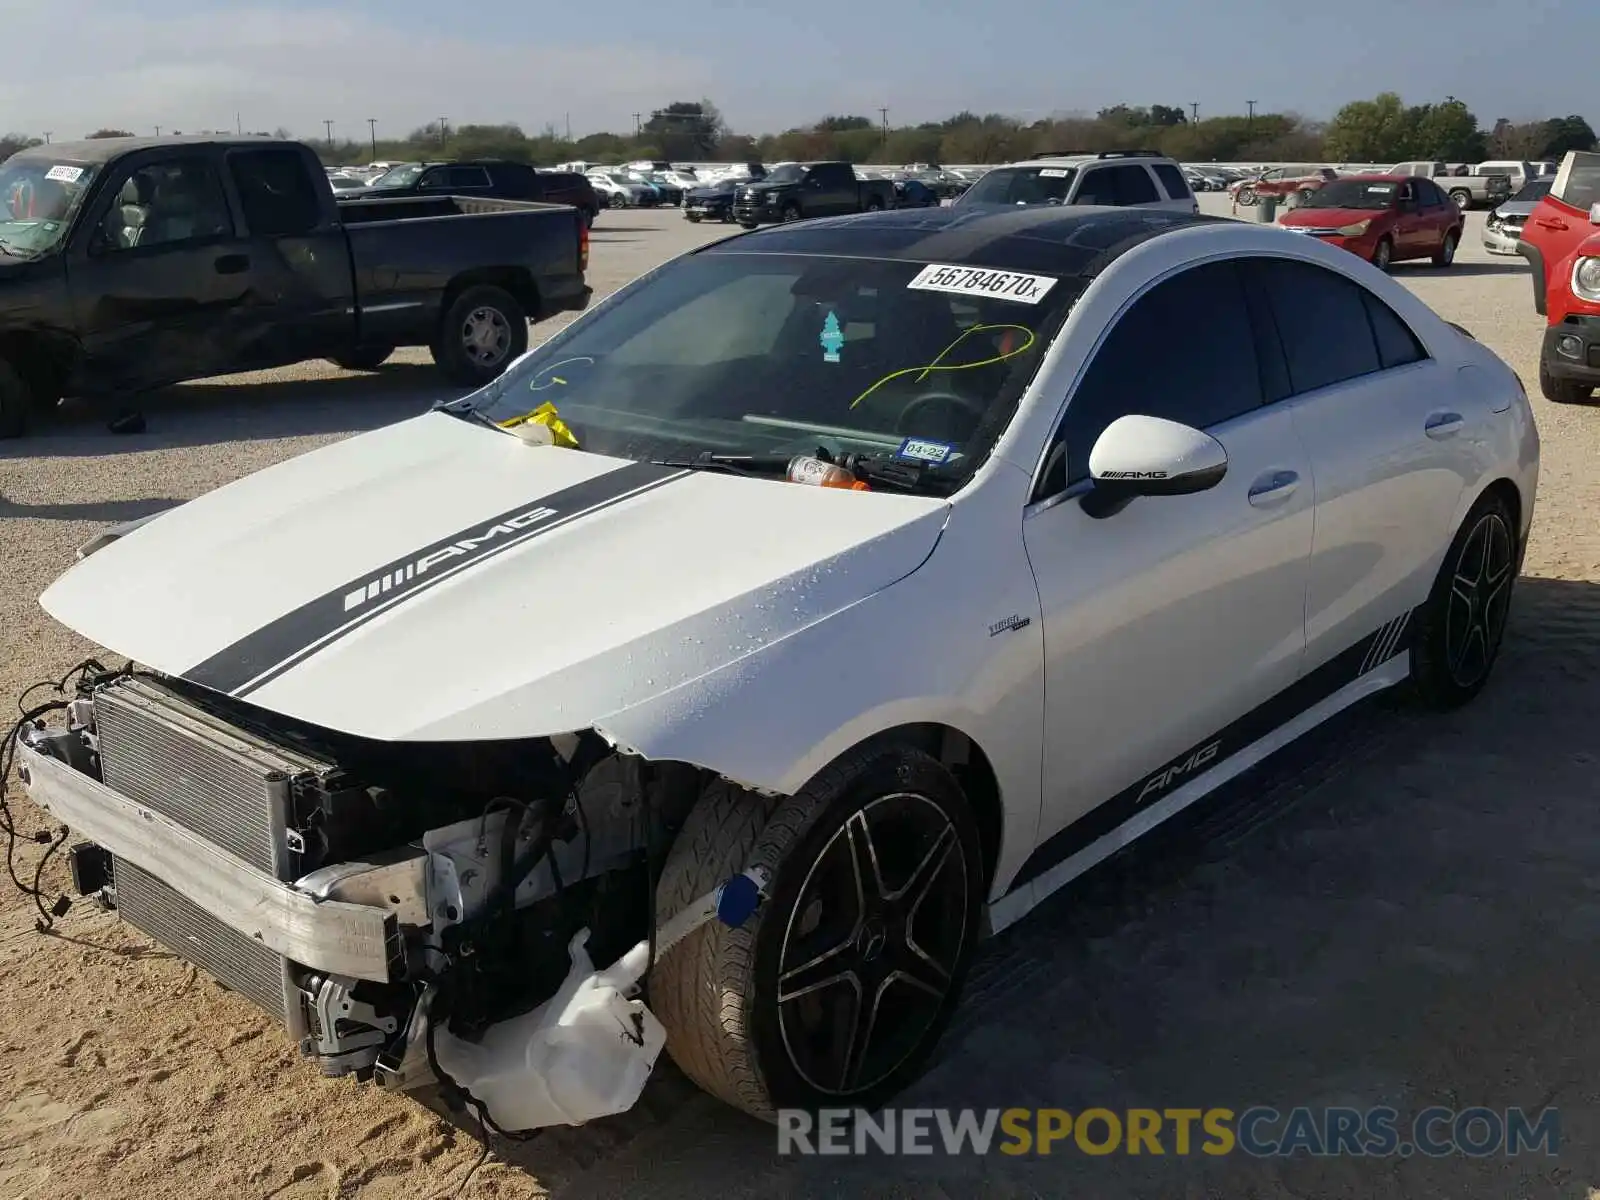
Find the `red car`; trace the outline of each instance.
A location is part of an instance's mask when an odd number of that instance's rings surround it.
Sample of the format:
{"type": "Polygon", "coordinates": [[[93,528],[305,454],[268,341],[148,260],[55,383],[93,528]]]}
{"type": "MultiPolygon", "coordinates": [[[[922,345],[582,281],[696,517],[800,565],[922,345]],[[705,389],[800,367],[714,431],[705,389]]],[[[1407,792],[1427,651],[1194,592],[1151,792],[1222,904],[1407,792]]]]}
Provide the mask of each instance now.
{"type": "Polygon", "coordinates": [[[1526,219],[1517,249],[1531,263],[1536,310],[1547,319],[1540,364],[1540,387],[1545,399],[1560,403],[1579,403],[1589,400],[1600,383],[1600,219],[1600,153],[1569,152],[1549,192],[1526,219]]]}
{"type": "Polygon", "coordinates": [[[1282,198],[1296,193],[1304,200],[1309,200],[1314,192],[1340,176],[1332,168],[1301,164],[1275,168],[1263,172],[1257,176],[1238,181],[1228,187],[1233,203],[1247,207],[1255,205],[1260,197],[1267,196],[1282,198]]]}
{"type": "Polygon", "coordinates": [[[1462,236],[1464,217],[1453,201],[1431,179],[1390,175],[1352,175],[1328,183],[1318,190],[1310,206],[1289,210],[1281,219],[1282,227],[1314,236],[1352,252],[1383,269],[1398,260],[1428,258],[1437,266],[1450,266],[1462,236]]]}

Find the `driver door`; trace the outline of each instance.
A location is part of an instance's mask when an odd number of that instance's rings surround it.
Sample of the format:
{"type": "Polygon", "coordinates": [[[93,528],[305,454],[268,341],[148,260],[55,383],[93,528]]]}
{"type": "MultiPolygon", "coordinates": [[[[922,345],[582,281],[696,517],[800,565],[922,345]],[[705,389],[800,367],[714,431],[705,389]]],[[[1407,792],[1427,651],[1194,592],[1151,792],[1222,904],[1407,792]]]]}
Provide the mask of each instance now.
{"type": "Polygon", "coordinates": [[[1111,327],[1073,391],[1024,522],[1024,540],[1041,596],[1046,678],[1041,838],[1059,837],[1041,850],[1039,870],[1049,867],[1261,735],[1262,706],[1293,684],[1301,671],[1313,508],[1311,465],[1286,406],[1264,402],[1281,391],[1269,372],[1282,371],[1281,357],[1258,364],[1257,332],[1242,273],[1231,260],[1184,269],[1143,292],[1111,327]],[[1210,490],[1187,496],[1141,497],[1110,517],[1092,518],[1077,500],[1089,487],[1087,462],[1095,440],[1112,421],[1129,413],[1163,417],[1205,430],[1221,443],[1229,457],[1226,477],[1210,490]]]}

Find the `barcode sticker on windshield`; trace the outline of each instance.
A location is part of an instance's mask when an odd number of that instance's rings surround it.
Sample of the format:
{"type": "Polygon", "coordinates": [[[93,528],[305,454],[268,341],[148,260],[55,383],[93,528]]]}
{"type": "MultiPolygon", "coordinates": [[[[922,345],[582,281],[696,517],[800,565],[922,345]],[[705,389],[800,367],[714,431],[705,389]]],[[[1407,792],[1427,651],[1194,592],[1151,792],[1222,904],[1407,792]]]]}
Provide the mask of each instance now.
{"type": "Polygon", "coordinates": [[[1055,178],[1065,178],[1071,173],[1068,169],[1058,168],[1043,168],[1038,171],[1038,177],[1055,178]]]}
{"type": "Polygon", "coordinates": [[[84,173],[84,169],[80,167],[67,165],[54,165],[44,174],[47,180],[69,183],[76,183],[84,173]]]}
{"type": "Polygon", "coordinates": [[[962,295],[983,296],[1019,303],[1034,304],[1043,298],[1058,280],[1054,277],[942,264],[929,264],[906,287],[911,290],[928,290],[962,295]]]}

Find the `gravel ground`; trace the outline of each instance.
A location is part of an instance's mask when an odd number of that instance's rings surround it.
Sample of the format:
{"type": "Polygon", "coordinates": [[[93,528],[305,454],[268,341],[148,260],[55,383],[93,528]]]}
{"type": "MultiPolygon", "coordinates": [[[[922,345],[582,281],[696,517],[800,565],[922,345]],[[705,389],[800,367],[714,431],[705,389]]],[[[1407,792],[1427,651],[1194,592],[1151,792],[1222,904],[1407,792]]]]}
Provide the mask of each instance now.
{"type": "MultiPolygon", "coordinates": [[[[1541,497],[1509,637],[1496,681],[1475,706],[1444,719],[1373,707],[1355,712],[1189,818],[1092,874],[984,950],[965,1006],[935,1066],[904,1104],[1087,1108],[1348,1105],[1561,1108],[1558,1157],[1411,1159],[1090,1158],[1073,1151],[1027,1160],[988,1158],[867,1161],[778,1159],[771,1131],[707,1100],[666,1067],[629,1115],[497,1153],[460,1190],[464,1197],[736,1197],[773,1195],[1203,1197],[1585,1197],[1600,1180],[1594,1002],[1600,994],[1600,813],[1594,721],[1600,674],[1600,407],[1559,408],[1534,399],[1545,447],[1541,497]]],[[[31,910],[6,891],[0,910],[0,1197],[137,1196],[426,1197],[460,1188],[478,1154],[473,1139],[414,1102],[318,1076],[255,1010],[115,920],[80,903],[49,938],[33,932],[31,910]]],[[[420,352],[404,352],[385,370],[362,376],[314,365],[175,388],[148,406],[149,433],[119,439],[81,410],[0,454],[0,695],[9,695],[93,650],[46,619],[34,599],[96,529],[189,497],[319,444],[395,420],[446,394],[420,352]]],[[[1477,213],[1453,269],[1400,265],[1395,274],[1445,317],[1467,326],[1533,382],[1540,329],[1520,262],[1482,254],[1477,213]]],[[[594,236],[592,280],[605,293],[672,253],[722,234],[669,214],[603,214],[594,236]]]]}

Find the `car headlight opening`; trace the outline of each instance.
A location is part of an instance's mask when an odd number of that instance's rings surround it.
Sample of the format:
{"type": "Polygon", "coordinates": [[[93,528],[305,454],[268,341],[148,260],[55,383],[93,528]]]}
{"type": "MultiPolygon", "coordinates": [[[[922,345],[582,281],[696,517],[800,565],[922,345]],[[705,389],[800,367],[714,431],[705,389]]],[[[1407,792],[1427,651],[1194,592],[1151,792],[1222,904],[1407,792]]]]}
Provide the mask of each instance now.
{"type": "Polygon", "coordinates": [[[1337,230],[1341,236],[1354,237],[1364,234],[1370,226],[1372,220],[1369,218],[1342,226],[1337,230]]]}
{"type": "Polygon", "coordinates": [[[1572,278],[1572,289],[1575,295],[1582,299],[1592,302],[1600,303],[1600,257],[1586,256],[1579,259],[1574,268],[1572,278]]]}

